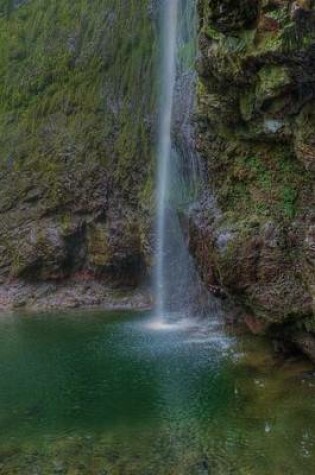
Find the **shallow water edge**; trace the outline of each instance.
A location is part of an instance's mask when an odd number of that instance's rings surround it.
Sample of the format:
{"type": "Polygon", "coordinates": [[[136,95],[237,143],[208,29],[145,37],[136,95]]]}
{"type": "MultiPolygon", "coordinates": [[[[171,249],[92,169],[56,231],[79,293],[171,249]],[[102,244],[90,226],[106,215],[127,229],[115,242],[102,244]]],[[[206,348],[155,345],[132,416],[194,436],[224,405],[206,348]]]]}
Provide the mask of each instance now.
{"type": "Polygon", "coordinates": [[[102,308],[106,310],[118,309],[141,310],[153,308],[152,294],[147,287],[119,289],[109,285],[99,280],[87,279],[89,280],[82,280],[68,279],[70,280],[59,282],[35,282],[31,283],[23,281],[17,281],[0,286],[0,312],[15,311],[13,310],[22,309],[29,312],[38,311],[64,310],[74,308],[89,309],[98,308],[102,308]]]}

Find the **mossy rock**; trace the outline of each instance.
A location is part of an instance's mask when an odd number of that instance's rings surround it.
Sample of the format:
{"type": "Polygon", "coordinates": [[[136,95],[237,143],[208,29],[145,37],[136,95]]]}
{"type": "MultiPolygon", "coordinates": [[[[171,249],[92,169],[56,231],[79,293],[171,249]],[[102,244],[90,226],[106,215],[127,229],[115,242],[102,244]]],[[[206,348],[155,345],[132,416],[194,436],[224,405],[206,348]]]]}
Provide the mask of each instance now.
{"type": "Polygon", "coordinates": [[[288,91],[289,86],[292,85],[292,80],[289,75],[288,69],[286,66],[274,65],[266,65],[259,70],[258,75],[258,84],[255,92],[258,104],[263,105],[265,101],[268,101],[278,97],[281,94],[288,91]]]}
{"type": "Polygon", "coordinates": [[[257,22],[258,17],[260,2],[259,0],[208,0],[205,7],[208,20],[210,22],[221,32],[232,31],[248,28],[253,26],[257,22]]]}
{"type": "Polygon", "coordinates": [[[313,101],[304,106],[296,119],[295,128],[295,149],[297,157],[308,171],[313,172],[315,171],[315,102],[313,101]]]}
{"type": "Polygon", "coordinates": [[[194,229],[196,243],[191,245],[204,277],[210,275],[225,288],[226,292],[268,325],[272,323],[304,322],[314,310],[313,228],[315,203],[314,198],[314,84],[315,2],[301,2],[261,0],[256,17],[255,2],[248,19],[242,9],[246,3],[200,1],[201,23],[200,45],[202,57],[197,64],[203,86],[198,88],[198,102],[200,114],[198,136],[198,149],[206,164],[210,186],[214,191],[221,216],[212,223],[206,234],[207,244],[203,244],[200,237],[207,226],[206,209],[200,222],[200,231],[194,229]],[[223,233],[231,236],[224,248],[218,245],[217,237],[223,233]],[[199,262],[201,254],[204,262],[199,262]]]}
{"type": "Polygon", "coordinates": [[[34,280],[46,280],[63,278],[66,274],[66,263],[67,257],[66,246],[60,230],[56,224],[52,222],[45,222],[45,224],[35,225],[25,227],[22,231],[7,248],[11,263],[11,277],[25,277],[34,280]]]}
{"type": "Polygon", "coordinates": [[[128,220],[122,220],[117,217],[113,217],[106,222],[99,222],[89,225],[87,229],[87,261],[89,269],[101,276],[109,278],[113,281],[124,282],[132,281],[135,282],[140,278],[144,271],[145,267],[145,260],[142,248],[141,235],[139,227],[136,219],[129,221],[131,215],[128,220]]]}
{"type": "MultiPolygon", "coordinates": [[[[156,36],[148,0],[126,3],[119,9],[115,0],[85,0],[78,2],[67,0],[34,0],[30,2],[0,1],[0,210],[2,214],[2,232],[0,238],[0,277],[3,281],[15,275],[27,279],[52,279],[66,277],[89,265],[97,271],[107,266],[111,256],[105,254],[101,233],[97,231],[100,221],[114,227],[117,220],[121,228],[128,229],[130,218],[140,212],[142,232],[149,234],[149,212],[141,212],[153,203],[146,197],[152,188],[153,162],[152,131],[155,107],[155,68],[156,36]],[[95,232],[90,261],[87,256],[88,229],[95,232]],[[59,241],[53,244],[52,229],[58,233],[59,241]],[[141,88],[134,87],[141,79],[141,88]]],[[[139,238],[140,231],[136,230],[134,235],[127,232],[124,240],[117,239],[117,243],[136,251],[135,260],[139,259],[139,248],[134,246],[134,240],[139,238]]],[[[117,253],[117,249],[109,246],[108,253],[117,253]]],[[[142,235],[142,244],[150,238],[142,235]]]]}
{"type": "Polygon", "coordinates": [[[112,254],[111,254],[109,233],[106,224],[98,223],[89,227],[87,235],[87,240],[88,256],[89,262],[92,267],[101,268],[111,263],[112,254]]]}

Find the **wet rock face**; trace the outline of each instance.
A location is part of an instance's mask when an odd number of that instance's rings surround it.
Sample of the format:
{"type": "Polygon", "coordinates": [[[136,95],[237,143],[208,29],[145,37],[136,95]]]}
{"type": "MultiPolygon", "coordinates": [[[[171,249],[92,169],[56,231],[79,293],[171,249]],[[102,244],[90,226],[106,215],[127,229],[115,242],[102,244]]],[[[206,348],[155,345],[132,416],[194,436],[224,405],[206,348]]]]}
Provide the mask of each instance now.
{"type": "Polygon", "coordinates": [[[121,222],[113,222],[109,225],[104,223],[92,223],[88,226],[73,222],[71,232],[65,231],[59,219],[48,222],[43,221],[40,228],[34,223],[20,236],[18,241],[13,241],[9,250],[3,245],[2,250],[3,263],[8,264],[1,269],[1,282],[5,283],[17,278],[31,282],[54,281],[61,281],[70,277],[78,272],[87,272],[92,277],[104,279],[111,284],[120,285],[138,285],[144,276],[146,264],[139,240],[139,236],[121,235],[121,222]],[[103,236],[101,229],[106,229],[103,236]]]}
{"type": "Polygon", "coordinates": [[[136,221],[130,222],[117,219],[116,221],[95,223],[88,228],[87,237],[87,256],[89,269],[93,270],[96,274],[105,276],[114,282],[132,283],[136,286],[144,273],[145,267],[144,255],[143,256],[139,234],[139,229],[136,221]]]}
{"type": "Polygon", "coordinates": [[[280,225],[270,221],[260,227],[257,223],[248,223],[246,229],[243,223],[228,224],[222,216],[214,220],[210,225],[206,224],[206,218],[196,220],[196,216],[192,216],[190,223],[190,249],[195,258],[202,277],[210,290],[214,286],[222,287],[225,291],[254,315],[262,320],[262,327],[267,328],[270,324],[280,323],[293,318],[306,318],[312,314],[312,303],[311,288],[308,288],[306,274],[304,284],[301,280],[302,263],[295,260],[297,249],[288,241],[294,237],[287,237],[287,230],[281,229],[280,225]]]}
{"type": "Polygon", "coordinates": [[[209,0],[207,3],[208,15],[208,19],[217,29],[217,30],[222,32],[235,31],[239,30],[245,27],[250,27],[257,21],[259,9],[259,0],[209,0]]]}
{"type": "MultiPolygon", "coordinates": [[[[60,281],[70,278],[78,272],[83,272],[115,285],[138,285],[145,273],[146,261],[142,238],[143,221],[137,215],[134,208],[120,196],[114,195],[107,174],[100,166],[90,170],[86,165],[84,181],[78,183],[78,175],[74,174],[70,179],[71,194],[61,179],[59,197],[52,201],[50,197],[51,190],[45,187],[45,180],[39,182],[35,196],[27,177],[15,175],[15,189],[8,178],[0,193],[0,208],[2,216],[2,230],[0,238],[0,282],[5,283],[13,279],[21,279],[31,282],[60,281]],[[11,190],[17,189],[19,194],[16,200],[9,203],[5,201],[11,190]]],[[[29,177],[30,182],[34,177],[31,173],[29,177]]]]}
{"type": "Polygon", "coordinates": [[[313,230],[315,222],[315,119],[314,115],[315,93],[315,1],[268,0],[236,2],[199,0],[201,56],[197,64],[199,74],[198,97],[198,123],[197,146],[208,168],[209,182],[214,189],[220,213],[216,213],[206,204],[190,215],[191,237],[190,247],[208,285],[220,285],[250,313],[261,321],[263,329],[273,324],[280,325],[290,321],[311,333],[314,305],[315,272],[313,254],[313,230]]]}

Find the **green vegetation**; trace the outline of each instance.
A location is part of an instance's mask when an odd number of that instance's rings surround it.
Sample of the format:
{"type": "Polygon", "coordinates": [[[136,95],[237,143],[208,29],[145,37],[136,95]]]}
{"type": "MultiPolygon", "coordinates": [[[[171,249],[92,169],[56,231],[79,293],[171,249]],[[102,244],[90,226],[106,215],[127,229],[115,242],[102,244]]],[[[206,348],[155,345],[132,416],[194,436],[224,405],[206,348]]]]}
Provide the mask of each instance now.
{"type": "Polygon", "coordinates": [[[2,214],[2,230],[0,238],[0,281],[5,282],[9,275],[42,280],[60,278],[85,266],[94,269],[92,256],[85,257],[89,251],[88,242],[95,231],[97,240],[97,223],[111,221],[111,238],[115,245],[125,250],[129,243],[121,242],[130,222],[143,226],[146,218],[139,211],[144,204],[144,197],[152,187],[152,128],[155,106],[155,72],[156,40],[155,25],[150,16],[149,0],[30,0],[26,1],[0,0],[0,210],[2,214]]]}
{"type": "Polygon", "coordinates": [[[285,220],[294,218],[297,210],[299,194],[298,192],[307,180],[307,174],[298,163],[294,160],[285,146],[279,145],[268,149],[256,146],[257,154],[254,156],[247,154],[236,156],[232,167],[227,175],[219,193],[226,206],[232,210],[241,214],[253,212],[255,215],[268,216],[273,216],[279,220],[285,220]]]}
{"type": "Polygon", "coordinates": [[[136,159],[138,168],[150,157],[149,131],[146,120],[153,107],[153,96],[154,40],[152,24],[148,19],[147,1],[83,0],[76,2],[69,0],[30,0],[13,9],[13,0],[0,0],[0,145],[1,155],[0,166],[31,167],[54,174],[68,162],[88,161],[100,163],[110,167],[117,178],[129,177],[128,160],[133,166],[136,159]]]}

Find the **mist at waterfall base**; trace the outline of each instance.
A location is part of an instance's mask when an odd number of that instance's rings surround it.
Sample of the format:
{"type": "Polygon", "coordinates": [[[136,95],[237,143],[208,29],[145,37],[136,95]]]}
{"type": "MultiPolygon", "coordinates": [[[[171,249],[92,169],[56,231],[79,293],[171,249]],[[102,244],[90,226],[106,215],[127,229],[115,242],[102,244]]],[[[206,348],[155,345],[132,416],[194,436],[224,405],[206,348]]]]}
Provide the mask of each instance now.
{"type": "Polygon", "coordinates": [[[155,288],[156,304],[155,315],[157,320],[168,322],[187,316],[191,316],[195,313],[199,315],[204,311],[216,307],[201,283],[188,249],[189,234],[184,230],[189,208],[198,198],[202,180],[201,165],[194,148],[192,114],[194,110],[195,87],[194,61],[196,53],[196,3],[188,0],[169,0],[160,2],[160,58],[158,71],[160,100],[159,109],[157,157],[157,185],[156,189],[157,205],[156,232],[156,259],[155,288]]]}

